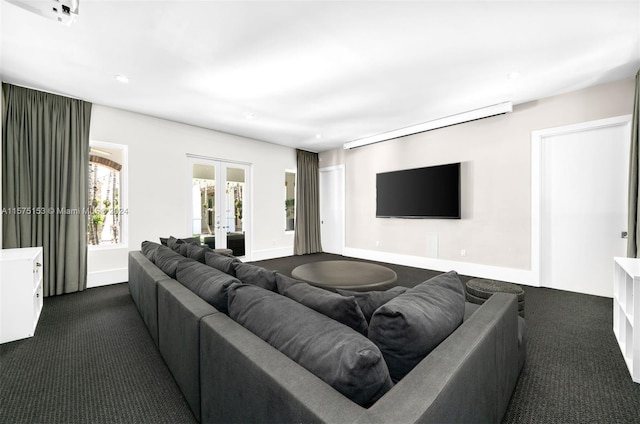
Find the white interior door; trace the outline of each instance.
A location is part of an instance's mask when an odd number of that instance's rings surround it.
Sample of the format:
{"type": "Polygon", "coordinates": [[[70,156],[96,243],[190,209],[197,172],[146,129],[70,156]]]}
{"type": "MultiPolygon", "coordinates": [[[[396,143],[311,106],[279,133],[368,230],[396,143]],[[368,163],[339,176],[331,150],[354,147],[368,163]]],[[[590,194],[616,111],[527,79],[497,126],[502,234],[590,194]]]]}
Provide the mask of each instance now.
{"type": "Polygon", "coordinates": [[[249,175],[250,165],[190,156],[188,161],[189,177],[188,181],[191,198],[189,216],[189,228],[192,235],[199,235],[204,243],[211,247],[232,249],[235,256],[244,257],[248,256],[249,224],[250,180],[249,175]]]}
{"type": "Polygon", "coordinates": [[[613,125],[588,127],[573,131],[547,135],[541,139],[542,180],[541,185],[540,282],[542,286],[601,296],[612,297],[612,269],[613,257],[626,255],[626,242],[621,233],[627,230],[627,199],[630,126],[624,123],[613,125]]]}
{"type": "Polygon", "coordinates": [[[322,248],[324,252],[338,254],[342,254],[344,246],[345,229],[345,187],[344,166],[337,166],[335,167],[321,168],[319,181],[320,201],[321,237],[322,248]]]}

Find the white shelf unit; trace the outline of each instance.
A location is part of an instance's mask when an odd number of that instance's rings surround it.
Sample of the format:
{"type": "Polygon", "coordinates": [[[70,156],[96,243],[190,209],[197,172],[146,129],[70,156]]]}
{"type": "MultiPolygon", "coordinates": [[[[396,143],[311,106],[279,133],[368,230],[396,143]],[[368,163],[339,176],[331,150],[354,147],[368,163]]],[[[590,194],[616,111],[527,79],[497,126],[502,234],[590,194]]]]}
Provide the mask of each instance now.
{"type": "Polygon", "coordinates": [[[632,378],[633,382],[640,383],[640,259],[617,257],[614,260],[613,330],[632,378]]]}
{"type": "Polygon", "coordinates": [[[0,344],[33,336],[43,305],[43,259],[42,246],[32,248],[0,249],[0,344]]]}

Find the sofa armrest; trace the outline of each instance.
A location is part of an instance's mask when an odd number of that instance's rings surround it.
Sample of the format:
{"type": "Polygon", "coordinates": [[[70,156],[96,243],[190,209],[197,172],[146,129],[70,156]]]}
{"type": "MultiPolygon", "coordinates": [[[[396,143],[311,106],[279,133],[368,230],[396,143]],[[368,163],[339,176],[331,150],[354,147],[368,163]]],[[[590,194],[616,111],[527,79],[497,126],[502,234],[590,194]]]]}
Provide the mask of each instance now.
{"type": "Polygon", "coordinates": [[[200,322],[203,317],[219,312],[212,306],[177,281],[172,279],[158,282],[158,327],[159,349],[163,358],[197,419],[200,420],[200,322]]]}
{"type": "Polygon", "coordinates": [[[352,422],[366,410],[351,401],[314,375],[224,314],[216,314],[205,317],[201,322],[201,422],[248,423],[283,423],[296,422],[345,423],[352,422]]]}
{"type": "Polygon", "coordinates": [[[505,412],[519,374],[518,329],[517,299],[514,294],[496,293],[410,372],[358,419],[358,423],[381,423],[482,422],[500,422],[505,412]]]}
{"type": "Polygon", "coordinates": [[[129,252],[128,282],[130,293],[157,347],[158,344],[158,329],[157,290],[157,282],[171,279],[139,251],[129,252]]]}

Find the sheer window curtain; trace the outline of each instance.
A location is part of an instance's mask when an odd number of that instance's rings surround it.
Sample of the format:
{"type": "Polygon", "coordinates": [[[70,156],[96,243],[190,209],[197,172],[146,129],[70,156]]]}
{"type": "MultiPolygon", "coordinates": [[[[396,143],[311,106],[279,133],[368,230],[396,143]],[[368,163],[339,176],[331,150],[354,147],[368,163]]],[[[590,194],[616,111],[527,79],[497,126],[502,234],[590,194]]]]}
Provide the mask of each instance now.
{"type": "Polygon", "coordinates": [[[91,103],[3,83],[2,178],[3,232],[3,248],[43,247],[44,277],[43,291],[45,296],[55,295],[85,290],[87,277],[87,217],[84,211],[88,205],[89,130],[91,110],[91,103]]]}
{"type": "Polygon", "coordinates": [[[296,189],[296,212],[294,246],[294,254],[299,255],[322,252],[320,224],[319,199],[319,163],[317,153],[300,150],[296,150],[297,158],[297,175],[298,181],[296,189]]]}

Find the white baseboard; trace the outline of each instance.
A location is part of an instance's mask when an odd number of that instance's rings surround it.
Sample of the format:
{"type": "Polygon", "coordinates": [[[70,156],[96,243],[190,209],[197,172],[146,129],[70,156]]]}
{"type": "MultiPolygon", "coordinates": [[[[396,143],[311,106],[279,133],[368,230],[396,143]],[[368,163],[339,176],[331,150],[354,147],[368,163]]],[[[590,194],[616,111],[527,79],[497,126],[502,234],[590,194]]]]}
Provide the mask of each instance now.
{"type": "Polygon", "coordinates": [[[293,246],[288,246],[290,247],[285,247],[273,249],[269,249],[254,251],[252,252],[251,261],[258,261],[272,259],[289,256],[293,256],[293,246]]]}
{"type": "Polygon", "coordinates": [[[128,281],[128,268],[121,268],[119,269],[115,269],[100,271],[92,272],[88,273],[87,280],[87,288],[91,288],[103,286],[113,284],[120,283],[128,281]]]}
{"type": "Polygon", "coordinates": [[[526,270],[463,262],[454,261],[435,258],[413,256],[361,249],[345,247],[342,254],[346,256],[413,267],[445,272],[455,270],[458,274],[522,284],[539,287],[539,282],[534,280],[533,274],[531,270],[526,270]]]}

